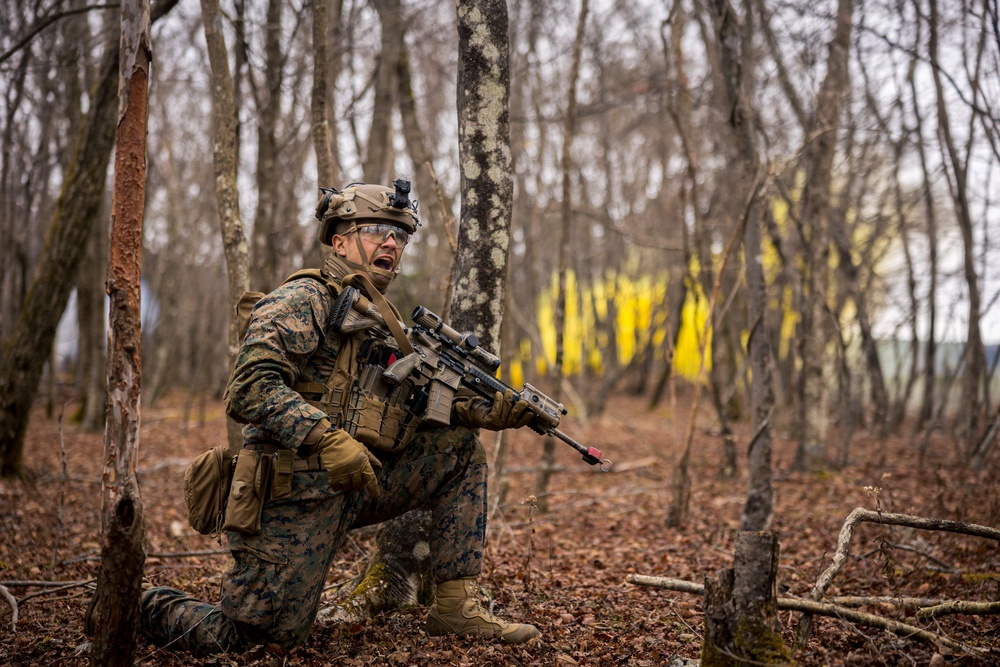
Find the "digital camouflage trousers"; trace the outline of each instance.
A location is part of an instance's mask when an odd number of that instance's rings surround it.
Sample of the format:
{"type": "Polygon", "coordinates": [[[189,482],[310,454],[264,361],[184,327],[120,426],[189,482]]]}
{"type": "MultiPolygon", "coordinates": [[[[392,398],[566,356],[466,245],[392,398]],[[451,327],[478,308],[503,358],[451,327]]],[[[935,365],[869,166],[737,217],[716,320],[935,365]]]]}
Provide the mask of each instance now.
{"type": "Polygon", "coordinates": [[[217,604],[201,601],[173,588],[155,587],[143,594],[140,609],[140,626],[144,636],[153,644],[204,655],[230,651],[242,651],[263,643],[284,652],[304,641],[316,617],[329,566],[350,529],[380,523],[419,507],[432,512],[430,545],[435,583],[480,575],[486,528],[487,465],[483,446],[475,432],[461,426],[421,432],[404,450],[396,454],[374,451],[384,466],[377,473],[381,497],[372,501],[365,492],[334,492],[330,488],[325,470],[294,473],[291,497],[264,503],[260,533],[252,536],[226,532],[235,563],[222,581],[221,601],[217,604]]]}

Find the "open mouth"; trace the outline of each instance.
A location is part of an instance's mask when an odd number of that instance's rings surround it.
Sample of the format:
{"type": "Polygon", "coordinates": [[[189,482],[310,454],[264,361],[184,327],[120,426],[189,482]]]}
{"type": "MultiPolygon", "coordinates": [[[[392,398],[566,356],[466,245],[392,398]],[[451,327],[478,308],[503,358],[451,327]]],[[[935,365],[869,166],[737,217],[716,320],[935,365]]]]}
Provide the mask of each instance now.
{"type": "Polygon", "coordinates": [[[390,256],[386,255],[382,255],[374,259],[373,264],[376,267],[384,270],[391,271],[394,265],[394,259],[390,256]]]}

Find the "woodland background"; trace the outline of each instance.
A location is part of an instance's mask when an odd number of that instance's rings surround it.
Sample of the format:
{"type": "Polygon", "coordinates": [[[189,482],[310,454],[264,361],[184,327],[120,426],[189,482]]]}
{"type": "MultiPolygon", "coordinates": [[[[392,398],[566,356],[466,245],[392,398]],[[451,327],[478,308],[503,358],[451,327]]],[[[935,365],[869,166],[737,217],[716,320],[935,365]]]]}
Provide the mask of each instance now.
{"type": "MultiPolygon", "coordinates": [[[[510,382],[534,381],[559,394],[577,420],[600,420],[616,397],[630,396],[629,409],[667,410],[673,424],[654,435],[669,463],[667,526],[691,525],[691,466],[708,463],[726,480],[747,475],[740,451],[755,443],[760,423],[777,430],[791,470],[818,478],[882,455],[881,443],[896,442],[919,463],[936,451],[940,464],[968,470],[977,485],[995,473],[999,401],[996,394],[995,322],[1000,285],[993,276],[1000,158],[1000,34],[996,2],[879,1],[799,2],[523,2],[511,0],[509,13],[510,145],[513,193],[502,327],[496,341],[510,382]],[[774,409],[754,417],[750,341],[766,344],[774,409]],[[759,232],[760,251],[743,252],[747,229],[759,232]],[[689,397],[690,413],[678,414],[677,395],[689,397]]],[[[246,230],[249,287],[267,291],[295,269],[321,261],[312,214],[319,186],[412,177],[425,223],[408,252],[393,297],[405,314],[418,303],[449,314],[461,194],[457,109],[457,15],[451,2],[223,2],[218,25],[229,46],[239,213],[246,230]],[[328,104],[330,162],[316,150],[316,95],[328,104]],[[326,30],[314,18],[325,8],[326,30]]],[[[6,4],[0,11],[0,128],[0,323],[4,476],[23,476],[28,413],[15,420],[14,397],[38,393],[35,415],[51,424],[69,395],[74,411],[65,418],[83,433],[103,429],[109,194],[106,162],[81,166],[76,141],[101,107],[99,85],[120,26],[115,6],[72,1],[6,4]],[[105,196],[70,259],[44,265],[41,274],[68,286],[44,304],[47,319],[63,323],[35,355],[48,361],[26,380],[13,365],[17,328],[58,223],[75,212],[63,189],[68,175],[83,168],[105,196]]],[[[218,400],[228,374],[230,297],[213,159],[214,98],[201,3],[182,0],[153,24],[143,257],[143,409],[177,409],[184,424],[218,400]]],[[[532,475],[540,512],[547,512],[552,451],[532,475]]],[[[975,521],[996,526],[997,508],[978,506],[975,521]]]]}

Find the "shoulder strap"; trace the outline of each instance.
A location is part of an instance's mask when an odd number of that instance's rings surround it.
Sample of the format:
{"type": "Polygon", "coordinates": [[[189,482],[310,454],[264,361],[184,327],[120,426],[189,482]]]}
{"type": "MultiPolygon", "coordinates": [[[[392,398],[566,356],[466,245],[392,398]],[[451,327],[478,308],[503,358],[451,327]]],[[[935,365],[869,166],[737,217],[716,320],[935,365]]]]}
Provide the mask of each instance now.
{"type": "Polygon", "coordinates": [[[341,283],[323,274],[320,269],[312,268],[305,268],[297,271],[292,274],[281,283],[286,284],[294,280],[306,277],[311,278],[326,285],[334,297],[338,296],[342,288],[341,283]]]}

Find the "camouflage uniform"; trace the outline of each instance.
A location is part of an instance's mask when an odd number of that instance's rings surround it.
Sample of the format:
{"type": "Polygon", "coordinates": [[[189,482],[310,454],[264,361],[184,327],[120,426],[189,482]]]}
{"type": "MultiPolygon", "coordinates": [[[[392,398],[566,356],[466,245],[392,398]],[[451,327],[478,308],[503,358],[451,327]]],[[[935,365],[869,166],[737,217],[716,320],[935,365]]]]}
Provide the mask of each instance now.
{"type": "MultiPolygon", "coordinates": [[[[283,652],[303,642],[316,616],[328,568],[350,529],[382,522],[416,508],[430,509],[432,515],[431,550],[436,583],[480,574],[486,526],[486,461],[483,447],[474,430],[461,426],[420,431],[406,448],[395,454],[374,450],[384,466],[377,473],[381,498],[373,501],[366,492],[332,491],[325,469],[293,473],[291,496],[264,503],[260,533],[251,536],[226,531],[235,563],[222,582],[221,602],[217,605],[195,599],[174,588],[158,587],[145,592],[141,605],[141,628],[153,644],[205,654],[244,650],[261,642],[283,652]]],[[[332,371],[341,340],[325,331],[333,300],[326,286],[312,279],[299,279],[284,285],[261,300],[255,308],[227,395],[227,408],[231,415],[249,423],[244,429],[245,448],[257,450],[273,444],[298,452],[303,439],[326,414],[290,388],[301,382],[323,383],[332,371]]]]}

